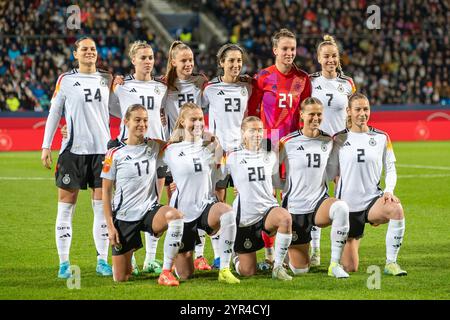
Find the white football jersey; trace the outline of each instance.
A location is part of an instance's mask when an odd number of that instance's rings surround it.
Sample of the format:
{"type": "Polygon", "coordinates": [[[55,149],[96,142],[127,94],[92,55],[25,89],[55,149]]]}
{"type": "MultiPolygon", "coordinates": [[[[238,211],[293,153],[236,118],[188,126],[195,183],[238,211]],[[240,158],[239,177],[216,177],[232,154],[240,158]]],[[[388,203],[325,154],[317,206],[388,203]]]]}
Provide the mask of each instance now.
{"type": "MultiPolygon", "coordinates": [[[[113,89],[114,94],[111,98],[111,104],[119,104],[122,117],[119,139],[120,140],[126,139],[128,136],[128,132],[123,120],[125,116],[128,107],[134,104],[142,104],[147,108],[148,116],[148,129],[146,135],[147,138],[165,140],[165,135],[160,116],[161,110],[163,106],[167,89],[166,85],[162,82],[157,80],[144,81],[136,80],[133,75],[129,75],[124,78],[124,85],[116,85],[113,89]]],[[[109,107],[114,110],[114,105],[109,107]]]]}
{"type": "Polygon", "coordinates": [[[276,199],[273,195],[273,176],[278,174],[278,160],[275,152],[255,151],[251,151],[241,147],[230,153],[226,159],[226,171],[232,175],[233,182],[239,193],[233,203],[233,207],[239,218],[239,226],[242,227],[252,225],[262,219],[269,208],[279,205],[276,199]]]}
{"type": "Polygon", "coordinates": [[[177,78],[175,82],[175,85],[178,90],[175,91],[171,89],[168,89],[167,98],[165,105],[165,109],[167,118],[167,132],[166,130],[167,137],[171,137],[170,136],[174,127],[179,114],[179,110],[183,104],[188,102],[192,102],[200,106],[202,105],[201,101],[202,89],[207,80],[205,76],[201,74],[194,74],[187,80],[181,80],[177,78]]]}
{"type": "Polygon", "coordinates": [[[112,207],[117,219],[125,221],[138,221],[142,219],[147,211],[157,202],[158,198],[156,181],[157,174],[158,156],[160,148],[160,144],[154,140],[149,140],[144,143],[139,145],[128,145],[124,143],[117,147],[109,150],[106,155],[101,175],[102,178],[115,181],[115,190],[112,203],[112,207]]]}
{"type": "Polygon", "coordinates": [[[286,168],[286,181],[283,193],[283,207],[287,209],[291,214],[305,214],[313,212],[317,205],[320,199],[328,193],[327,179],[327,164],[333,145],[332,137],[322,131],[318,137],[312,138],[307,137],[300,131],[296,131],[281,139],[280,144],[280,161],[284,161],[286,168]]]}
{"type": "Polygon", "coordinates": [[[353,80],[349,77],[338,73],[337,77],[333,79],[328,79],[321,75],[322,74],[318,72],[310,75],[312,86],[312,92],[311,96],[319,99],[322,103],[324,107],[323,116],[323,120],[321,124],[320,129],[331,135],[343,130],[346,128],[346,121],[347,117],[346,108],[348,105],[348,99],[350,95],[354,93],[356,89],[354,85],[353,80]]]}
{"type": "MultiPolygon", "coordinates": [[[[335,173],[339,175],[339,180],[336,186],[336,197],[345,201],[349,206],[351,212],[356,212],[365,210],[373,198],[382,194],[383,192],[380,185],[383,167],[388,168],[395,167],[396,160],[390,140],[387,134],[371,127],[368,132],[362,133],[358,133],[352,132],[346,129],[338,133],[333,137],[335,141],[333,151],[330,157],[330,165],[335,167],[335,173]]],[[[395,181],[386,184],[392,185],[385,191],[393,192],[395,185],[395,181]]],[[[386,174],[386,181],[389,180],[388,174],[386,174]]],[[[393,172],[395,175],[395,168],[393,172]]]]}
{"type": "Polygon", "coordinates": [[[53,138],[63,112],[67,123],[67,138],[62,141],[60,153],[67,149],[71,152],[78,155],[93,154],[105,154],[107,150],[107,143],[110,139],[109,120],[109,111],[108,107],[112,77],[110,73],[99,70],[93,73],[79,73],[78,69],[73,69],[72,71],[62,74],[58,79],[53,97],[52,96],[50,111],[46,124],[44,138],[42,148],[50,148],[52,143],[53,138]]]}
{"type": "Polygon", "coordinates": [[[183,141],[183,142],[168,144],[163,152],[162,159],[168,166],[172,174],[175,183],[177,187],[176,191],[172,195],[170,201],[170,206],[178,209],[183,213],[185,222],[190,222],[196,219],[200,216],[207,205],[212,202],[213,187],[211,178],[215,165],[214,153],[204,146],[202,141],[196,142],[189,142],[183,141]]]}
{"type": "Polygon", "coordinates": [[[241,142],[241,132],[240,128],[247,109],[248,100],[251,94],[251,84],[246,82],[228,83],[223,82],[221,77],[216,77],[207,84],[203,92],[202,101],[203,108],[208,111],[208,115],[209,131],[213,133],[217,136],[224,150],[228,152],[240,146],[241,142]]]}

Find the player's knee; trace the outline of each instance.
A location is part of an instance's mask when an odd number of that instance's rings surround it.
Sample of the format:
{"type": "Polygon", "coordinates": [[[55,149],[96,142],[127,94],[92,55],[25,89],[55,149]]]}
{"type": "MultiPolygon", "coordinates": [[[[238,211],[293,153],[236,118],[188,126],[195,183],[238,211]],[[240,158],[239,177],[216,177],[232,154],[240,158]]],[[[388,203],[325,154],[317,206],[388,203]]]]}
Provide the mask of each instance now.
{"type": "Polygon", "coordinates": [[[329,218],[333,221],[337,221],[342,225],[348,225],[349,223],[349,208],[346,202],[340,200],[335,202],[330,206],[329,214],[329,218]]]}
{"type": "Polygon", "coordinates": [[[239,273],[241,276],[245,276],[247,277],[252,276],[256,274],[256,268],[252,268],[248,266],[242,266],[242,264],[239,264],[239,273]]]}
{"type": "Polygon", "coordinates": [[[283,229],[289,229],[290,231],[292,224],[292,218],[290,214],[285,210],[280,214],[279,223],[279,227],[283,229]]]}
{"type": "Polygon", "coordinates": [[[399,204],[396,203],[391,205],[387,214],[387,218],[389,219],[400,220],[404,218],[404,214],[402,206],[399,204]]]}
{"type": "Polygon", "coordinates": [[[358,270],[358,263],[356,262],[344,262],[346,263],[342,263],[342,265],[345,271],[348,272],[357,272],[358,270]]]}
{"type": "Polygon", "coordinates": [[[172,209],[168,211],[167,211],[165,215],[167,221],[171,221],[181,219],[183,218],[183,214],[178,210],[176,209],[172,209]]]}
{"type": "Polygon", "coordinates": [[[127,274],[125,273],[114,273],[114,277],[113,278],[115,282],[124,282],[128,281],[128,277],[129,278],[127,274]]]}

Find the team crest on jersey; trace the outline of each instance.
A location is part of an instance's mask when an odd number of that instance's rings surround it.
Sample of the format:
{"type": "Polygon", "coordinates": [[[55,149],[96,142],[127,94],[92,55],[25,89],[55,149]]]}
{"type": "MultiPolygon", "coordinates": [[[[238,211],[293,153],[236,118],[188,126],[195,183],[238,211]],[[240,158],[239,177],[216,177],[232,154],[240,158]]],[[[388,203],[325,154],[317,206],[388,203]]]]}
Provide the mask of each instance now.
{"type": "Polygon", "coordinates": [[[372,138],[374,137],[370,138],[369,143],[370,146],[375,146],[377,144],[374,138],[372,138]]]}
{"type": "Polygon", "coordinates": [[[338,88],[336,89],[341,93],[345,92],[344,91],[344,88],[342,84],[339,84],[338,88]]]}
{"type": "Polygon", "coordinates": [[[69,174],[65,174],[63,178],[62,177],[62,182],[67,185],[68,184],[72,181],[71,180],[69,176],[69,174]]]}
{"type": "Polygon", "coordinates": [[[246,96],[247,94],[246,90],[244,89],[246,88],[242,88],[241,90],[241,94],[242,96],[246,96]]]}
{"type": "Polygon", "coordinates": [[[108,85],[107,86],[107,81],[103,78],[101,79],[100,80],[100,86],[107,87],[108,85]]]}
{"type": "Polygon", "coordinates": [[[321,146],[321,150],[324,152],[328,151],[327,150],[327,143],[326,142],[322,142],[321,146]]]}
{"type": "Polygon", "coordinates": [[[299,240],[298,239],[298,233],[297,235],[296,231],[292,231],[292,242],[299,240]]]}
{"type": "Polygon", "coordinates": [[[246,239],[244,243],[244,248],[246,249],[250,249],[252,246],[253,245],[251,241],[249,240],[251,239],[246,238],[246,239]]]}
{"type": "Polygon", "coordinates": [[[157,87],[156,86],[154,90],[155,94],[159,95],[160,93],[160,89],[157,87]]]}

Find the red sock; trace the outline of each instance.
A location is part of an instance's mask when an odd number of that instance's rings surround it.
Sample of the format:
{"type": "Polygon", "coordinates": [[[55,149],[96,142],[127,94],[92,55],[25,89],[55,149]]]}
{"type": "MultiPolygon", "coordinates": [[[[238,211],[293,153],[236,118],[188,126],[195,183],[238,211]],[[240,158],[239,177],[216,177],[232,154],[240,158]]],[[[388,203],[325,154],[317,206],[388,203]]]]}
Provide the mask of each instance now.
{"type": "Polygon", "coordinates": [[[270,237],[264,232],[262,232],[262,237],[264,242],[264,246],[265,248],[269,248],[273,247],[274,243],[274,238],[276,237],[270,237]]]}

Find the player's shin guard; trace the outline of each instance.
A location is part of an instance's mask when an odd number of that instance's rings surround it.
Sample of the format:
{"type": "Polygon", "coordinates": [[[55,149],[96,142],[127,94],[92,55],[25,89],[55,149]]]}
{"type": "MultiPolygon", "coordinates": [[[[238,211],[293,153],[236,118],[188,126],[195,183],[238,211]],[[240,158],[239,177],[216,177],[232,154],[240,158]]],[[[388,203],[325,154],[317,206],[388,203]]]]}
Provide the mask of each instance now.
{"type": "Polygon", "coordinates": [[[282,266],[283,263],[287,253],[289,245],[290,245],[292,238],[292,234],[286,234],[278,232],[277,233],[275,237],[275,254],[274,265],[274,269],[277,267],[282,266]]]}
{"type": "Polygon", "coordinates": [[[312,237],[311,244],[311,249],[313,253],[315,252],[319,252],[320,250],[321,229],[320,227],[315,226],[312,228],[311,235],[311,239],[312,237]]]}
{"type": "Polygon", "coordinates": [[[220,216],[220,228],[218,233],[220,234],[219,242],[220,248],[220,269],[229,268],[235,240],[237,228],[236,225],[235,213],[232,211],[230,211],[225,213],[220,216]]]}
{"type": "Polygon", "coordinates": [[[402,244],[402,242],[405,230],[405,219],[395,220],[391,219],[389,222],[387,231],[386,236],[386,263],[396,262],[397,260],[398,253],[402,244]]]}
{"type": "Polygon", "coordinates": [[[109,243],[107,225],[106,220],[104,215],[103,204],[103,200],[92,200],[92,207],[94,212],[93,235],[94,240],[96,249],[98,254],[97,258],[102,260],[107,261],[109,247],[109,243]]]}
{"type": "Polygon", "coordinates": [[[264,232],[262,232],[262,236],[264,243],[265,252],[265,256],[266,260],[272,261],[274,260],[273,253],[274,237],[270,237],[264,232]]]}
{"type": "Polygon", "coordinates": [[[198,229],[198,233],[200,238],[201,243],[196,245],[195,248],[195,259],[204,255],[204,249],[205,245],[206,231],[202,230],[203,229],[198,229]]]}
{"type": "Polygon", "coordinates": [[[183,233],[184,224],[182,219],[178,219],[169,221],[164,242],[164,255],[163,270],[171,270],[174,259],[178,253],[183,233]]]}
{"type": "Polygon", "coordinates": [[[55,227],[55,234],[56,244],[60,262],[61,263],[65,262],[69,260],[69,256],[71,244],[72,236],[72,221],[73,215],[75,208],[75,204],[66,203],[62,202],[58,202],[58,206],[57,217],[55,227]]]}
{"type": "Polygon", "coordinates": [[[335,262],[339,264],[340,259],[348,236],[349,228],[349,208],[347,204],[343,201],[335,201],[331,206],[329,212],[329,216],[332,221],[330,236],[331,244],[331,262],[335,262]]]}
{"type": "Polygon", "coordinates": [[[156,255],[159,238],[155,237],[149,233],[148,232],[144,232],[145,237],[146,249],[145,262],[149,262],[156,259],[156,255]]]}

